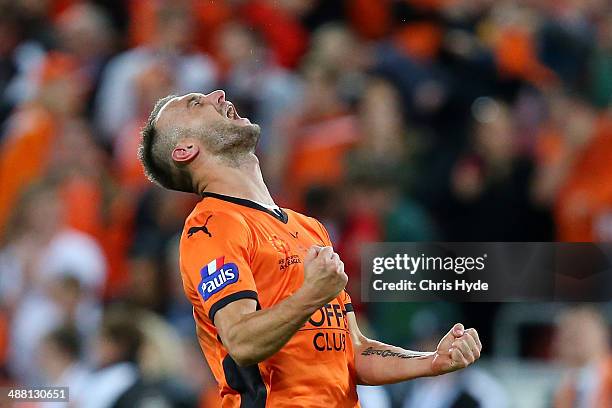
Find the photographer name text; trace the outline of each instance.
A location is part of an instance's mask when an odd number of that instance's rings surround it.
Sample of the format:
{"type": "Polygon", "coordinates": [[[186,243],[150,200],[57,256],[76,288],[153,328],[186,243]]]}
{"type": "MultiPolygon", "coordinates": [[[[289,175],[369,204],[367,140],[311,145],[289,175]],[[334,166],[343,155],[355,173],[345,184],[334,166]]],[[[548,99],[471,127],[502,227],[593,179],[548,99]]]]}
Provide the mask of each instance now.
{"type": "Polygon", "coordinates": [[[379,279],[372,282],[373,288],[376,291],[462,291],[468,293],[478,291],[487,291],[489,288],[489,284],[481,280],[470,282],[463,279],[460,280],[450,281],[443,280],[438,282],[431,280],[425,279],[418,282],[405,280],[401,280],[396,282],[385,282],[379,279]]]}

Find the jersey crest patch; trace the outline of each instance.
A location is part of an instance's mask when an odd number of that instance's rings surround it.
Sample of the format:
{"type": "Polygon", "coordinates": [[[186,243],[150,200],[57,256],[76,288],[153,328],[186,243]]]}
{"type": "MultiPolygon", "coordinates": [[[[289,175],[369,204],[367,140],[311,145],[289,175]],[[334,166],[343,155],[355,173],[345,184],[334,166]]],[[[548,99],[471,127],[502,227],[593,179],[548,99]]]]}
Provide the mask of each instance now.
{"type": "Polygon", "coordinates": [[[224,256],[215,259],[205,266],[200,270],[201,280],[198,286],[198,291],[205,301],[209,299],[213,295],[232,283],[237,282],[239,275],[238,266],[234,263],[224,263],[224,256]]]}

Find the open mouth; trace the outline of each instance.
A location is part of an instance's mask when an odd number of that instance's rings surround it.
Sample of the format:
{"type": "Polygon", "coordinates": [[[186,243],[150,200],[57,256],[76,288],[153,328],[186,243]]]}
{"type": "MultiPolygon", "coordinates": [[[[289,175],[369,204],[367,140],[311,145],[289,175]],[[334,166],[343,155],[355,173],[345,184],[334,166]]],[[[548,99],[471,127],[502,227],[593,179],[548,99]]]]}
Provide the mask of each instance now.
{"type": "Polygon", "coordinates": [[[231,102],[225,101],[221,108],[221,114],[225,117],[230,120],[239,122],[240,124],[245,125],[251,124],[250,120],[246,118],[242,118],[238,113],[235,107],[231,102]]]}
{"type": "Polygon", "coordinates": [[[224,113],[225,117],[231,120],[236,120],[240,119],[240,117],[237,112],[233,104],[232,104],[228,102],[225,109],[224,108],[224,113]]]}

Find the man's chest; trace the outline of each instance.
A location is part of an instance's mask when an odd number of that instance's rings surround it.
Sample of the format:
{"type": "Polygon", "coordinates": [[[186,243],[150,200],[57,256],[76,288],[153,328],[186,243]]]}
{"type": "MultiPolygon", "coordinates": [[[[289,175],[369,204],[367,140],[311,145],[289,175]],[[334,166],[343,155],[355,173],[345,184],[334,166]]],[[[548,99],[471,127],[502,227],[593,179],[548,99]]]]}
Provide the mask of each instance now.
{"type": "Polygon", "coordinates": [[[291,220],[286,224],[282,223],[268,224],[252,224],[253,242],[250,264],[262,307],[274,305],[294,292],[301,286],[304,278],[304,259],[309,248],[313,245],[325,246],[325,238],[315,229],[301,223],[291,220]]]}

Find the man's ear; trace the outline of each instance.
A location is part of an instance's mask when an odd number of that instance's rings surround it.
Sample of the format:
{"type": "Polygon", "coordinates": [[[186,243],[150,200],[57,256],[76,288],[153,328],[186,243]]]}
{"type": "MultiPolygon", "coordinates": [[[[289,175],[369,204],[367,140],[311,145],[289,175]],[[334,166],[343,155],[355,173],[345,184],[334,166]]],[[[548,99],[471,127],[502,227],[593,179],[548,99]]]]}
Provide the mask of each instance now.
{"type": "Polygon", "coordinates": [[[172,152],[172,158],[177,165],[184,165],[188,164],[195,159],[198,155],[200,151],[199,146],[198,146],[192,142],[185,141],[183,142],[179,142],[172,152]]]}

